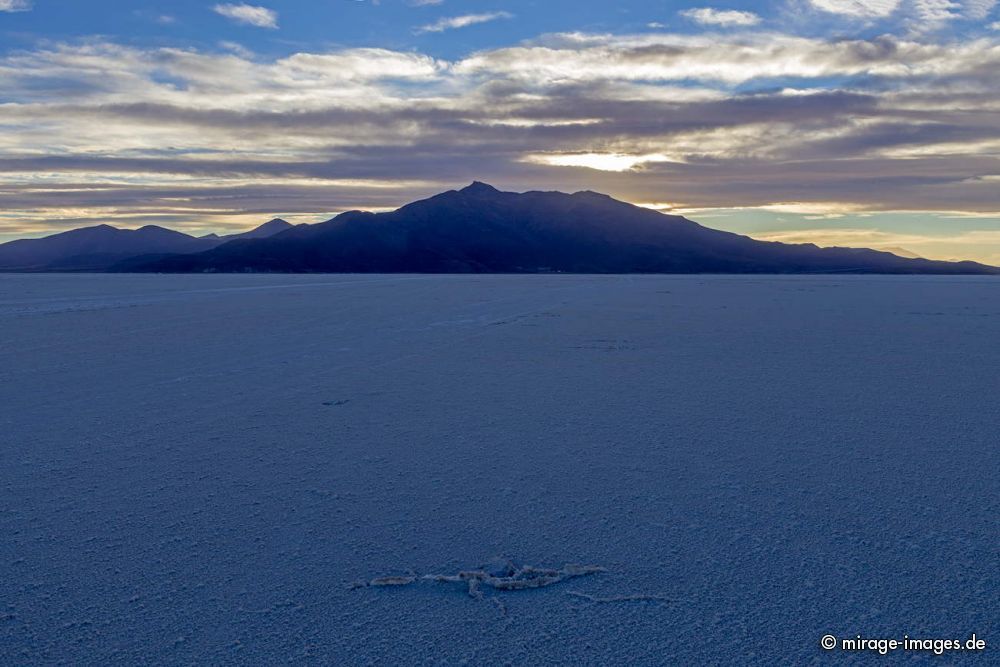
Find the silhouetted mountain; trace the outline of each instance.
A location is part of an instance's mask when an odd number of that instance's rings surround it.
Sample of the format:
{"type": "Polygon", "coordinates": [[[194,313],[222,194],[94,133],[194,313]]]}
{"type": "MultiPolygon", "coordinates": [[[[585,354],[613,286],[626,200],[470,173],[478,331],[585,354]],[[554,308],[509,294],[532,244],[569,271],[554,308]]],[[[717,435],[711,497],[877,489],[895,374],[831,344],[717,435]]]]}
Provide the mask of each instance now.
{"type": "Polygon", "coordinates": [[[866,249],[820,248],[812,244],[794,245],[762,241],[705,227],[684,218],[637,207],[594,192],[561,193],[557,192],[508,193],[478,182],[460,191],[449,191],[388,213],[347,212],[321,224],[297,226],[265,239],[237,239],[201,253],[154,258],[136,258],[118,265],[115,270],[178,272],[432,272],[715,273],[830,273],[835,272],[969,274],[1000,273],[1000,269],[970,262],[949,263],[907,258],[866,249]]]}
{"type": "Polygon", "coordinates": [[[884,247],[882,251],[891,253],[898,256],[906,258],[923,258],[919,254],[902,247],[884,247]]]}
{"type": "Polygon", "coordinates": [[[277,234],[287,230],[294,226],[281,218],[277,218],[265,223],[250,231],[237,234],[226,235],[221,237],[224,240],[266,238],[277,234]]]}
{"type": "Polygon", "coordinates": [[[0,270],[49,271],[100,271],[132,257],[156,254],[162,256],[201,252],[215,247],[229,240],[243,238],[264,238],[292,227],[288,222],[276,219],[245,233],[220,237],[214,234],[196,238],[183,233],[151,225],[134,230],[120,229],[107,225],[101,225],[73,230],[38,239],[26,239],[0,244],[0,270]]]}
{"type": "Polygon", "coordinates": [[[172,253],[199,252],[215,246],[219,241],[197,239],[185,234],[156,226],[148,226],[133,230],[116,229],[108,224],[68,231],[39,239],[17,240],[0,245],[0,268],[7,270],[99,270],[131,256],[151,252],[172,253]]]}

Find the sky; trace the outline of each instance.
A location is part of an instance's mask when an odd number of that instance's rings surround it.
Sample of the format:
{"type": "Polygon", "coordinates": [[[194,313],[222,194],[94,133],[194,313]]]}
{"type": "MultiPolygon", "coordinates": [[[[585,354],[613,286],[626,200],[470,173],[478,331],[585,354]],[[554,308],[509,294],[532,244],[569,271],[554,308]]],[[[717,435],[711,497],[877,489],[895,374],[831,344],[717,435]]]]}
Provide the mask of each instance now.
{"type": "Polygon", "coordinates": [[[246,229],[278,215],[294,223],[321,221],[348,209],[384,210],[480,179],[505,190],[593,190],[761,239],[893,249],[935,259],[972,259],[1000,265],[1000,9],[996,0],[814,0],[674,2],[651,0],[257,0],[250,3],[201,1],[0,0],[0,241],[104,223],[127,228],[156,224],[196,234],[246,229]]]}

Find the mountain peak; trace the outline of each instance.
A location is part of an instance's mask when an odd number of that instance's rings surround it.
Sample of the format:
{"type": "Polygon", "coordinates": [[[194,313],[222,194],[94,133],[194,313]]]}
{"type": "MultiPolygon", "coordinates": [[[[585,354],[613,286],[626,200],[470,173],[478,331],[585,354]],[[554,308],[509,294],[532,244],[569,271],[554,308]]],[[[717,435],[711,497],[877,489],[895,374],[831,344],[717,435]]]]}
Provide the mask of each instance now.
{"type": "Polygon", "coordinates": [[[583,190],[583,191],[574,192],[574,196],[581,197],[592,198],[605,199],[613,199],[610,195],[603,193],[597,192],[590,190],[583,190]]]}
{"type": "Polygon", "coordinates": [[[244,239],[258,239],[265,238],[276,235],[293,227],[289,222],[279,218],[275,218],[252,229],[246,232],[240,233],[230,234],[220,237],[225,240],[244,239]]]}
{"type": "Polygon", "coordinates": [[[294,226],[280,218],[275,218],[261,225],[252,231],[278,231],[290,228],[294,226]]]}
{"type": "Polygon", "coordinates": [[[489,184],[478,181],[473,181],[475,182],[459,191],[465,194],[476,195],[481,195],[499,193],[499,190],[489,184]]]}

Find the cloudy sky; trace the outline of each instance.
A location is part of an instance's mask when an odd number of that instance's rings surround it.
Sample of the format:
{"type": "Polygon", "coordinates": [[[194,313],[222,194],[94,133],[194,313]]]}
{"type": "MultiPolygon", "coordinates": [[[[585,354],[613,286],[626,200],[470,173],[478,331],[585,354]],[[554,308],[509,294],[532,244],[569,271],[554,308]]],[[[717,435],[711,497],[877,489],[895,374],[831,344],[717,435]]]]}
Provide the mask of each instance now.
{"type": "Polygon", "coordinates": [[[353,208],[381,210],[480,179],[506,189],[598,190],[638,204],[680,212],[709,225],[768,239],[905,249],[932,258],[970,258],[1000,264],[1000,12],[996,0],[806,0],[687,2],[640,0],[255,0],[251,4],[194,0],[0,0],[0,241],[104,222],[126,227],[159,224],[197,233],[242,229],[279,214],[294,222],[314,222],[353,208]]]}

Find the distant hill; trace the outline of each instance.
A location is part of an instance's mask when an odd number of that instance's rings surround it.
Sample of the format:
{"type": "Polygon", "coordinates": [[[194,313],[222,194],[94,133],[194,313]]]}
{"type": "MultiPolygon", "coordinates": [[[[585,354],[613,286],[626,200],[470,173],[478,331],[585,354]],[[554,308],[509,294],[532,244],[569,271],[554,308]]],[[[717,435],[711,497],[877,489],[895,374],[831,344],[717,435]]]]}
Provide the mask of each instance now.
{"type": "Polygon", "coordinates": [[[183,233],[152,225],[133,230],[115,228],[109,225],[101,225],[73,230],[38,239],[26,239],[0,244],[0,270],[13,271],[101,271],[132,257],[155,254],[160,255],[186,254],[206,251],[230,240],[242,238],[263,238],[289,229],[293,226],[279,218],[247,232],[221,237],[214,235],[197,238],[183,233]]]}
{"type": "Polygon", "coordinates": [[[249,231],[241,233],[222,236],[221,239],[226,240],[244,239],[267,238],[292,228],[294,226],[282,219],[276,218],[249,231]]]}
{"type": "Polygon", "coordinates": [[[922,256],[914,252],[902,247],[885,247],[880,250],[891,253],[901,257],[910,258],[922,258],[922,256]]]}
{"type": "Polygon", "coordinates": [[[449,191],[387,213],[347,212],[321,224],[294,226],[264,239],[238,238],[201,252],[129,259],[116,265],[113,270],[155,272],[304,272],[457,273],[515,272],[630,273],[886,273],[909,274],[1000,274],[1000,269],[971,262],[940,262],[865,249],[821,248],[814,245],[767,242],[704,227],[684,218],[634,206],[595,192],[545,192],[509,193],[478,182],[459,191],[449,191]]]}

